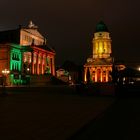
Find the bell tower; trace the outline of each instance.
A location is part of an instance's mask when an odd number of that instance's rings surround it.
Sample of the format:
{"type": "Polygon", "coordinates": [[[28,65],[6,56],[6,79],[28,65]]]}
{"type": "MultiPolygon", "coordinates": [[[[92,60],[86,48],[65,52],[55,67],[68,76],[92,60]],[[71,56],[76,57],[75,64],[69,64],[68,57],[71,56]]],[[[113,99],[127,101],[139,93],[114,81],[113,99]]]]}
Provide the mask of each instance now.
{"type": "Polygon", "coordinates": [[[107,27],[104,23],[105,22],[100,21],[97,25],[96,28],[92,42],[92,56],[88,58],[87,57],[87,61],[84,66],[84,81],[87,82],[87,81],[94,82],[110,82],[112,79],[110,74],[112,70],[113,60],[111,55],[112,53],[111,42],[110,34],[107,27]],[[90,76],[87,77],[88,70],[90,76]]]}
{"type": "Polygon", "coordinates": [[[112,52],[111,47],[111,40],[107,26],[103,23],[105,22],[103,22],[102,21],[98,23],[96,27],[96,32],[95,30],[93,41],[92,40],[93,46],[93,57],[94,59],[99,58],[106,58],[110,57],[112,52]]]}

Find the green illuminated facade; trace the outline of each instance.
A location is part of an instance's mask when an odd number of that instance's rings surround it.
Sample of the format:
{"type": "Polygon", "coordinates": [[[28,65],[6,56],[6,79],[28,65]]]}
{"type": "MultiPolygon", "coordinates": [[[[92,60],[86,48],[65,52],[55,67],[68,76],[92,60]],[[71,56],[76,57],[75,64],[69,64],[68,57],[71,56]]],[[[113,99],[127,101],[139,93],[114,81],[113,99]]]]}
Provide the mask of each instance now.
{"type": "Polygon", "coordinates": [[[13,44],[9,47],[11,48],[10,51],[10,74],[11,72],[10,77],[10,79],[12,84],[21,84],[21,77],[22,63],[22,59],[21,46],[19,45],[13,44]]]}

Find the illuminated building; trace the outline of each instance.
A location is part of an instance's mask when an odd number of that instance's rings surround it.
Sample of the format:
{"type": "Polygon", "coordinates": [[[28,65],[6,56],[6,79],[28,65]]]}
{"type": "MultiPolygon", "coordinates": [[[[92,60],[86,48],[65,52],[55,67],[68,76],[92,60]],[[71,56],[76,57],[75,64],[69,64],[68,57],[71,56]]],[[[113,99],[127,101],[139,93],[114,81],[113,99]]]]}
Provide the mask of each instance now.
{"type": "Polygon", "coordinates": [[[92,56],[88,58],[87,57],[87,61],[84,66],[84,81],[87,82],[108,82],[112,80],[111,77],[110,72],[111,74],[113,64],[113,60],[111,56],[112,52],[111,44],[111,40],[109,32],[107,27],[102,21],[97,24],[92,43],[93,43],[92,54],[92,56]]]}
{"type": "Polygon", "coordinates": [[[8,77],[11,84],[22,84],[26,83],[28,78],[32,75],[39,75],[48,74],[55,75],[55,52],[52,48],[47,46],[46,39],[39,33],[37,25],[36,27],[31,21],[28,26],[29,27],[21,27],[21,26],[17,29],[13,30],[5,31],[0,32],[0,74],[2,77],[2,70],[6,69],[10,70],[10,72],[9,77],[8,77]]]}

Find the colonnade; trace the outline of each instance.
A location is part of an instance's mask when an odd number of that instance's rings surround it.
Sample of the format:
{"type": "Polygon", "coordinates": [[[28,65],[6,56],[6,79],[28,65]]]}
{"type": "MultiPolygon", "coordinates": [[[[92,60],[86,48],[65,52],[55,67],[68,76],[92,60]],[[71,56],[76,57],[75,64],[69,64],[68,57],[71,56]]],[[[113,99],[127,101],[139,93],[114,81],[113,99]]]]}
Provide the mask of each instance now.
{"type": "MultiPolygon", "coordinates": [[[[30,65],[30,73],[33,74],[39,74],[37,75],[43,74],[45,73],[47,66],[50,70],[50,74],[55,75],[55,67],[54,60],[54,56],[45,52],[40,51],[38,50],[39,51],[27,52],[29,53],[24,56],[25,57],[29,58],[25,61],[30,65]],[[47,61],[48,58],[48,63],[47,61]]],[[[23,59],[25,59],[24,57],[23,59]]]]}
{"type": "Polygon", "coordinates": [[[85,67],[84,70],[84,80],[86,83],[88,79],[87,78],[87,73],[89,69],[90,77],[90,81],[95,82],[109,82],[110,81],[109,76],[110,75],[109,72],[111,71],[111,67],[109,66],[102,66],[104,67],[97,66],[99,67],[94,68],[96,67],[85,67]]]}

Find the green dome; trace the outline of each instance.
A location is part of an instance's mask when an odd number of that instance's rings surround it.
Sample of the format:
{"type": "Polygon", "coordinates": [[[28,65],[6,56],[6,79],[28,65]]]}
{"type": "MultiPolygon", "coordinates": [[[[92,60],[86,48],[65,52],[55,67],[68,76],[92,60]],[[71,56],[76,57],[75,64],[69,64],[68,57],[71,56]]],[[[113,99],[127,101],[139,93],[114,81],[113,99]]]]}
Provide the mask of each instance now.
{"type": "Polygon", "coordinates": [[[96,25],[96,32],[109,32],[107,26],[103,23],[105,22],[101,21],[96,25]]]}

